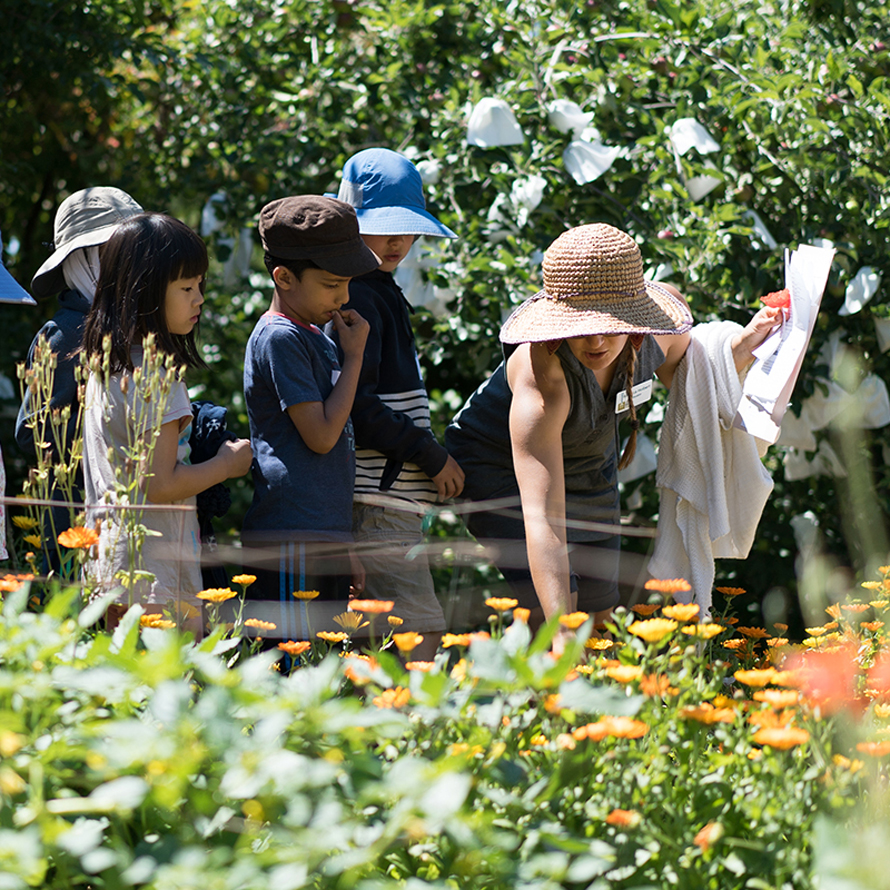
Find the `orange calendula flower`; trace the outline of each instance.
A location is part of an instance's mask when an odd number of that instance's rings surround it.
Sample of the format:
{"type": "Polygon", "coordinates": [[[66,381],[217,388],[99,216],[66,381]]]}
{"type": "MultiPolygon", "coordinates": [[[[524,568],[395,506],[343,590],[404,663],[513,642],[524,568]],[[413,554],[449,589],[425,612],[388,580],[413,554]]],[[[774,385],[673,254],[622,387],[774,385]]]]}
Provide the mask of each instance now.
{"type": "Polygon", "coordinates": [[[74,526],[60,533],[57,538],[58,543],[63,546],[72,549],[88,549],[99,542],[99,534],[95,530],[81,526],[74,526]]]}
{"type": "Polygon", "coordinates": [[[551,714],[558,715],[561,710],[561,696],[558,692],[545,696],[543,704],[546,711],[551,714]]]}
{"type": "Polygon", "coordinates": [[[659,642],[674,632],[678,626],[678,622],[668,619],[662,619],[656,618],[643,621],[636,621],[628,626],[628,631],[633,634],[650,643],[655,643],[659,642]]]}
{"type": "Polygon", "coordinates": [[[369,614],[383,614],[389,612],[394,608],[394,601],[376,600],[361,600],[355,599],[348,602],[348,609],[351,611],[358,611],[365,612],[369,614]]]}
{"type": "Polygon", "coordinates": [[[735,587],[716,587],[717,591],[728,597],[734,597],[746,593],[746,589],[735,587]]]}
{"type": "Polygon", "coordinates": [[[466,633],[462,634],[445,633],[442,638],[441,644],[443,648],[449,648],[453,646],[462,646],[466,647],[470,645],[470,635],[466,633]]]}
{"type": "Polygon", "coordinates": [[[687,706],[679,709],[679,716],[684,719],[690,719],[708,725],[712,725],[716,723],[731,723],[735,720],[736,712],[731,708],[719,708],[710,703],[706,702],[696,706],[687,706]]]}
{"type": "Polygon", "coordinates": [[[736,651],[744,648],[749,645],[749,640],[738,638],[734,638],[723,642],[723,647],[732,651],[736,651]]]}
{"type": "Polygon", "coordinates": [[[763,745],[782,750],[787,750],[805,743],[809,740],[810,735],[806,730],[792,726],[784,727],[763,727],[754,734],[753,739],[756,744],[763,745]]]}
{"type": "Polygon", "coordinates": [[[600,740],[608,736],[619,738],[640,738],[648,732],[649,726],[644,722],[627,717],[604,716],[598,721],[587,726],[587,738],[596,741],[600,740]]]}
{"type": "Polygon", "coordinates": [[[856,748],[857,750],[870,756],[878,758],[886,756],[890,753],[890,741],[879,742],[869,741],[857,743],[856,748]]]}
{"type": "Polygon", "coordinates": [[[400,652],[406,653],[411,651],[423,642],[424,636],[410,630],[409,632],[393,634],[393,641],[400,652]]]}
{"type": "Polygon", "coordinates": [[[245,626],[254,628],[260,630],[273,630],[277,629],[277,625],[275,623],[266,621],[259,619],[251,618],[244,622],[245,626]]]}
{"type": "Polygon", "coordinates": [[[303,601],[310,601],[320,596],[320,591],[314,590],[300,590],[292,592],[292,596],[297,599],[303,601]]]}
{"type": "Polygon", "coordinates": [[[805,628],[806,633],[810,636],[814,637],[818,637],[828,632],[827,628],[823,626],[819,627],[805,628]]]}
{"type": "Polygon", "coordinates": [[[588,620],[590,616],[587,612],[579,611],[559,616],[559,623],[564,627],[571,630],[577,630],[584,622],[588,620]]]}
{"type": "MultiPolygon", "coordinates": [[[[165,621],[161,613],[147,613],[140,616],[140,625],[144,627],[153,627],[158,626],[157,622],[165,621]]],[[[169,622],[174,628],[175,626],[175,622],[169,622]]]]}
{"type": "Polygon", "coordinates": [[[373,698],[372,703],[379,708],[386,709],[397,709],[405,706],[410,701],[410,691],[398,685],[397,687],[384,690],[381,694],[373,698]]]}
{"type": "Polygon", "coordinates": [[[860,622],[860,627],[867,631],[876,632],[885,626],[885,622],[881,621],[869,621],[865,622],[860,622]]]}
{"type": "Polygon", "coordinates": [[[642,667],[638,666],[618,664],[620,665],[608,666],[605,671],[606,675],[620,683],[629,683],[639,678],[642,674],[642,667]]]}
{"type": "Polygon", "coordinates": [[[585,646],[588,649],[595,651],[606,651],[612,648],[617,644],[614,641],[597,637],[595,638],[590,638],[586,641],[585,646]]]}
{"type": "Polygon", "coordinates": [[[695,604],[672,604],[664,607],[662,611],[665,617],[682,622],[687,622],[697,617],[700,611],[699,605],[695,604]]]}
{"type": "Polygon", "coordinates": [[[736,627],[736,632],[737,632],[751,639],[768,639],[771,635],[765,629],[757,627],[751,627],[740,626],[736,627]]]}
{"type": "Polygon", "coordinates": [[[728,616],[724,616],[718,620],[724,625],[733,626],[739,624],[739,619],[735,617],[728,616]]]}
{"type": "Polygon", "coordinates": [[[506,612],[518,606],[518,600],[513,598],[503,597],[491,597],[485,600],[485,605],[493,610],[497,612],[506,612]]]}
{"type": "Polygon", "coordinates": [[[237,596],[237,594],[229,588],[205,589],[196,594],[197,598],[214,603],[222,603],[237,596]]]}
{"type": "Polygon", "coordinates": [[[429,672],[435,667],[435,663],[431,661],[408,661],[405,666],[408,671],[429,672]]]}
{"type": "Polygon", "coordinates": [[[785,708],[792,707],[798,703],[799,699],[799,692],[794,689],[758,689],[753,694],[753,699],[770,705],[775,708],[785,708]]]}
{"type": "Polygon", "coordinates": [[[724,632],[726,628],[719,624],[713,623],[699,623],[701,624],[688,625],[681,628],[682,633],[702,639],[709,639],[724,632]]]}
{"type": "Polygon", "coordinates": [[[638,811],[621,809],[615,808],[605,818],[606,823],[613,826],[627,828],[632,828],[637,826],[641,822],[642,816],[638,811]]]}
{"type": "Polygon", "coordinates": [[[763,687],[771,683],[776,672],[772,667],[767,669],[739,670],[735,671],[733,676],[740,682],[746,685],[754,687],[763,687]]]}
{"type": "Polygon", "coordinates": [[[833,619],[839,619],[841,616],[841,610],[839,604],[835,604],[830,606],[825,609],[826,613],[833,619]]]}
{"type": "Polygon", "coordinates": [[[480,641],[489,640],[491,637],[490,633],[486,631],[476,631],[469,634],[468,635],[470,643],[480,641]]]}
{"type": "Polygon", "coordinates": [[[724,834],[723,826],[719,823],[715,822],[710,822],[699,831],[692,842],[704,852],[707,852],[724,834]]]}
{"type": "Polygon", "coordinates": [[[257,578],[255,575],[249,574],[238,574],[231,579],[233,584],[246,587],[251,585],[256,582],[257,578]]]}
{"type": "Polygon", "coordinates": [[[387,621],[391,627],[395,628],[401,626],[404,622],[402,618],[397,616],[390,615],[387,617],[387,621]]]}
{"type": "Polygon", "coordinates": [[[15,592],[27,581],[35,579],[33,574],[6,574],[0,581],[0,592],[15,592]]]}
{"type": "Polygon", "coordinates": [[[371,656],[360,654],[350,653],[345,655],[344,668],[344,676],[357,686],[363,686],[368,684],[371,680],[370,674],[379,667],[379,663],[371,656]]]}
{"type": "Polygon", "coordinates": [[[334,644],[342,642],[349,638],[349,634],[345,632],[338,632],[320,631],[316,633],[317,637],[326,642],[334,644]]]}
{"type": "Polygon", "coordinates": [[[661,608],[661,604],[638,604],[631,607],[631,609],[634,613],[643,617],[647,617],[653,614],[661,608]]]}
{"type": "Polygon", "coordinates": [[[777,637],[775,638],[771,638],[766,641],[768,647],[773,648],[781,648],[789,645],[789,639],[782,637],[777,637]]]}
{"type": "Polygon", "coordinates": [[[292,656],[298,656],[310,649],[311,643],[307,641],[286,641],[279,643],[277,648],[292,656]]]}
{"type": "Polygon", "coordinates": [[[678,689],[671,686],[669,677],[665,675],[653,675],[641,675],[640,680],[640,690],[642,694],[648,697],[660,697],[678,695],[678,689]]]}
{"type": "Polygon", "coordinates": [[[691,585],[684,579],[678,578],[676,579],[650,579],[644,584],[644,588],[648,590],[654,590],[663,593],[672,595],[679,593],[687,592],[691,590],[691,585]]]}
{"type": "Polygon", "coordinates": [[[521,607],[518,607],[513,609],[513,619],[527,624],[530,616],[530,609],[521,607]]]}
{"type": "Polygon", "coordinates": [[[788,625],[781,623],[776,622],[772,625],[776,631],[781,634],[788,630],[788,625]]]}
{"type": "Polygon", "coordinates": [[[865,611],[869,608],[868,604],[864,603],[851,603],[849,604],[845,604],[841,606],[842,610],[849,612],[856,613],[861,613],[865,611]]]}

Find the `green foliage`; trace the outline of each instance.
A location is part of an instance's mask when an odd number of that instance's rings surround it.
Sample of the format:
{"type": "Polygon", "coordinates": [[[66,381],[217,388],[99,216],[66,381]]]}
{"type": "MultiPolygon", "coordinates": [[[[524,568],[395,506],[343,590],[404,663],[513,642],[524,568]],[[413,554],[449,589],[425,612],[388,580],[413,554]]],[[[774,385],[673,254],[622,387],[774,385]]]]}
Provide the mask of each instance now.
{"type": "MultiPolygon", "coordinates": [[[[57,590],[43,613],[27,610],[28,584],[6,595],[0,629],[0,855],[6,887],[60,890],[78,886],[257,888],[465,888],[814,887],[813,832],[847,824],[856,797],[866,793],[877,825],[886,803],[875,768],[857,771],[841,757],[844,721],[820,720],[802,710],[793,717],[809,730],[810,741],[789,751],[753,746],[745,713],[769,716],[771,706],[747,699],[715,641],[699,648],[676,630],[670,648],[631,636],[627,615],[614,622],[622,661],[675,687],[656,694],[608,679],[603,661],[590,661],[586,677],[570,673],[583,651],[589,620],[558,661],[547,650],[553,626],[530,644],[528,627],[515,620],[504,632],[470,642],[459,661],[442,652],[431,672],[407,671],[388,651],[376,652],[379,664],[332,655],[285,675],[272,669],[273,653],[257,655],[226,669],[230,647],[219,630],[197,644],[173,631],[140,625],[137,605],[111,635],[93,627],[105,605],[82,606],[80,589],[57,590]],[[730,721],[704,725],[683,712],[728,691],[730,721]],[[604,720],[620,721],[601,739],[589,732],[604,720]]],[[[845,864],[840,850],[831,867],[845,864]]]]}
{"type": "MultiPolygon", "coordinates": [[[[232,426],[245,432],[241,371],[244,342],[271,293],[256,258],[249,276],[232,264],[233,241],[266,201],[287,193],[336,190],[338,171],[350,153],[370,145],[386,145],[438,166],[438,180],[426,187],[429,207],[461,236],[427,274],[450,309],[446,314],[421,310],[416,321],[429,389],[441,394],[438,430],[498,361],[497,330],[504,314],[538,287],[540,252],[567,226],[600,219],[624,228],[638,239],[649,270],[668,262],[697,319],[747,320],[761,294],[782,286],[782,248],[829,238],[839,251],[792,410],[830,374],[819,350],[838,330],[860,364],[857,373],[888,377],[887,357],[878,348],[873,321],[888,314],[882,291],[860,314],[839,319],[845,286],[863,265],[887,274],[888,83],[887,12],[883,6],[850,0],[806,4],[635,0],[621,4],[540,0],[532,3],[308,0],[133,4],[102,0],[75,13],[48,2],[42,19],[13,2],[9,14],[20,26],[0,51],[5,110],[0,145],[0,226],[22,243],[11,269],[25,282],[40,262],[55,206],[72,189],[102,182],[124,186],[147,207],[168,209],[196,225],[206,199],[221,192],[224,227],[209,238],[217,261],[205,309],[203,337],[210,370],[189,380],[204,396],[230,406],[232,426]],[[572,137],[549,123],[547,109],[554,99],[571,99],[588,112],[604,143],[628,149],[601,178],[581,186],[568,174],[561,155],[572,137]],[[466,145],[466,122],[472,105],[483,97],[500,97],[512,107],[526,136],[522,145],[484,149],[466,145]],[[716,153],[675,156],[665,130],[685,116],[702,122],[720,146],[716,153]],[[543,200],[530,211],[514,198],[514,186],[532,176],[544,177],[543,200]],[[689,197],[687,179],[704,174],[720,180],[717,188],[696,202],[689,197]],[[780,246],[772,251],[753,236],[750,210],[759,213],[780,246]]],[[[722,569],[762,598],[773,588],[779,600],[796,589],[791,518],[811,509],[819,519],[828,562],[863,570],[883,544],[888,482],[879,443],[859,429],[843,448],[833,431],[822,432],[875,487],[875,504],[861,504],[833,477],[786,480],[778,449],[768,459],[777,487],[761,522],[757,546],[747,562],[722,569]]],[[[650,477],[624,493],[643,497],[637,519],[651,523],[658,507],[650,477]]],[[[17,310],[6,351],[8,377],[24,349],[22,310],[17,310]]],[[[236,531],[251,490],[241,481],[228,525],[236,531]]]]}

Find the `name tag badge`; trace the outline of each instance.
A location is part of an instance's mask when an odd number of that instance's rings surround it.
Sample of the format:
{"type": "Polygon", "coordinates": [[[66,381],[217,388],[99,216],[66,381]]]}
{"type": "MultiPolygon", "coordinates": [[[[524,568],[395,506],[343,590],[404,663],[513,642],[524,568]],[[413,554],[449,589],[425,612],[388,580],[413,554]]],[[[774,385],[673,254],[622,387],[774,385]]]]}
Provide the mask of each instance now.
{"type": "MultiPolygon", "coordinates": [[[[647,401],[651,398],[653,389],[653,380],[651,379],[640,383],[633,386],[632,391],[634,405],[636,406],[647,401]]],[[[616,415],[629,410],[629,404],[626,390],[621,390],[616,397],[616,415]]]]}

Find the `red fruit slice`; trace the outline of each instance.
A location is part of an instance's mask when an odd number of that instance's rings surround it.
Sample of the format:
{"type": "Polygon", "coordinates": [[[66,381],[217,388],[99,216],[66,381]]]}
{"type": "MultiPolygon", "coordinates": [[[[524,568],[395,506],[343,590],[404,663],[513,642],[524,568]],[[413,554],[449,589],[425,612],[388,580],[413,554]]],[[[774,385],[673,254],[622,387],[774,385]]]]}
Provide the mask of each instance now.
{"type": "Polygon", "coordinates": [[[791,301],[789,289],[782,289],[782,290],[770,293],[760,298],[761,302],[768,307],[775,308],[791,308],[791,301]]]}

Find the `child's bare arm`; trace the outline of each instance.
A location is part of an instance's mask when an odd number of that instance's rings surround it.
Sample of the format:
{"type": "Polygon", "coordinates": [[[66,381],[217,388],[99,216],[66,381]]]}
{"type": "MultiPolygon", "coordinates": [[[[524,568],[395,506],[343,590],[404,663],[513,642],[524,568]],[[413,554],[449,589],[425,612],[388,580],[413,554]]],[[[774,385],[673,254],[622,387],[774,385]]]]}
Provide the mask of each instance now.
{"type": "Polygon", "coordinates": [[[331,451],[339,439],[351,412],[361,368],[364,346],[370,326],[359,314],[352,310],[342,310],[332,317],[345,355],[340,375],[326,401],[304,402],[289,406],[287,412],[306,445],[316,453],[325,454],[331,451]]]}
{"type": "Polygon", "coordinates": [[[180,423],[178,419],[163,424],[154,445],[151,464],[147,471],[144,489],[150,503],[169,503],[182,500],[196,495],[215,484],[247,473],[253,459],[249,440],[240,439],[223,443],[216,456],[206,461],[193,465],[178,463],[177,457],[180,423]]]}

